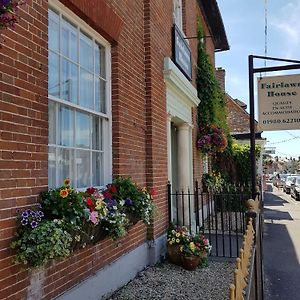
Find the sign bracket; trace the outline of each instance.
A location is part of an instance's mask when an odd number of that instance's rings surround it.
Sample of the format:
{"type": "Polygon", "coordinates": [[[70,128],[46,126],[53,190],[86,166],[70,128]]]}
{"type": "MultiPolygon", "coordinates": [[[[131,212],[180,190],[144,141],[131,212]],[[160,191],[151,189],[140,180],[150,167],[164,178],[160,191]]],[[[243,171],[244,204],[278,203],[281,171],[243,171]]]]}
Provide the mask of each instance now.
{"type": "Polygon", "coordinates": [[[257,192],[256,189],[256,165],[255,144],[255,119],[254,96],[254,73],[268,72],[288,70],[296,69],[300,69],[300,61],[296,60],[280,58],[263,56],[253,55],[249,55],[248,58],[249,83],[249,89],[250,123],[250,147],[251,169],[251,177],[252,197],[254,200],[257,192]],[[259,59],[276,61],[293,63],[294,64],[285,65],[270,67],[254,68],[254,59],[259,59]]]}

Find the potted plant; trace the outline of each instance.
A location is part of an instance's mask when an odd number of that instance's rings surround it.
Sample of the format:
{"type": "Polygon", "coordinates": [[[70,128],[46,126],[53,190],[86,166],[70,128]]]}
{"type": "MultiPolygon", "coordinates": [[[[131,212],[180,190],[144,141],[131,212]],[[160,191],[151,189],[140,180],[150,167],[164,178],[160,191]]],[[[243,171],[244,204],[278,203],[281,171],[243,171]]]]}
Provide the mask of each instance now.
{"type": "Polygon", "coordinates": [[[197,267],[201,262],[201,260],[206,260],[207,258],[207,254],[210,252],[211,248],[208,238],[207,240],[204,235],[196,234],[194,235],[187,236],[183,244],[180,248],[181,254],[181,259],[182,267],[188,270],[195,270],[197,267]]]}
{"type": "Polygon", "coordinates": [[[187,239],[188,233],[187,229],[185,226],[177,227],[172,223],[171,223],[168,229],[167,236],[167,250],[169,261],[177,265],[181,265],[181,256],[180,247],[185,243],[186,237],[187,239]]]}

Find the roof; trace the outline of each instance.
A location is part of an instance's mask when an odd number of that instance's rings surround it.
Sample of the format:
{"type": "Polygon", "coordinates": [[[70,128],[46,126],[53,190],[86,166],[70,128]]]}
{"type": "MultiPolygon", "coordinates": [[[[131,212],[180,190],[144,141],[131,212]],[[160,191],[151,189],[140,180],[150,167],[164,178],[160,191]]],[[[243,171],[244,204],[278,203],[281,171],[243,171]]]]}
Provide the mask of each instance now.
{"type": "Polygon", "coordinates": [[[246,110],[247,108],[247,104],[238,99],[233,99],[239,106],[246,110]]]}
{"type": "Polygon", "coordinates": [[[221,14],[216,0],[198,0],[198,2],[204,13],[206,21],[211,33],[215,46],[216,51],[222,51],[229,50],[229,46],[221,14]]]}

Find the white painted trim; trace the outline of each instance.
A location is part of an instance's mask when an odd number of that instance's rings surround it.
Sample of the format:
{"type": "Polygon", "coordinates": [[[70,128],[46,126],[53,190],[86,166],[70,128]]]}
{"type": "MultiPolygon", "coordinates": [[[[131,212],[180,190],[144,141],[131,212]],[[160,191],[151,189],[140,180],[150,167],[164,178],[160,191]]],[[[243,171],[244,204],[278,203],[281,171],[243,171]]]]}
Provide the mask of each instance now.
{"type": "Polygon", "coordinates": [[[49,0],[48,3],[49,8],[53,8],[57,10],[62,11],[65,16],[71,20],[74,20],[79,27],[85,31],[86,31],[102,44],[105,47],[111,47],[110,43],[105,39],[95,30],[91,27],[77,15],[74,13],[58,0],[49,0]]]}
{"type": "MultiPolygon", "coordinates": [[[[98,112],[92,109],[86,108],[74,103],[55,97],[48,95],[49,99],[63,105],[66,105],[71,108],[89,113],[90,114],[102,118],[102,133],[103,151],[98,151],[103,154],[102,160],[103,164],[102,167],[102,171],[104,186],[112,181],[112,121],[111,78],[111,44],[96,31],[58,0],[49,0],[48,4],[50,9],[59,12],[59,18],[63,15],[69,20],[74,23],[78,30],[83,30],[92,38],[94,46],[94,41],[105,47],[105,74],[106,78],[105,95],[105,103],[106,113],[98,112]]],[[[92,159],[91,157],[90,166],[90,172],[92,172],[92,159]]],[[[80,94],[78,83],[78,98],[80,94]]],[[[78,44],[80,38],[78,35],[78,44]]],[[[61,31],[61,23],[59,29],[61,31]]],[[[56,174],[56,182],[58,177],[56,174]]],[[[95,71],[92,75],[95,76],[95,71]]],[[[78,48],[80,52],[80,47],[78,47],[78,48]]],[[[76,167],[74,171],[76,172],[76,167]]],[[[80,74],[78,74],[79,78],[80,74]]],[[[94,67],[95,69],[95,62],[94,67]]]]}
{"type": "Polygon", "coordinates": [[[165,57],[164,62],[164,79],[166,84],[167,90],[170,89],[174,91],[178,95],[180,100],[187,106],[190,108],[198,106],[201,100],[197,96],[197,90],[188,80],[172,61],[169,57],[165,57]]]}

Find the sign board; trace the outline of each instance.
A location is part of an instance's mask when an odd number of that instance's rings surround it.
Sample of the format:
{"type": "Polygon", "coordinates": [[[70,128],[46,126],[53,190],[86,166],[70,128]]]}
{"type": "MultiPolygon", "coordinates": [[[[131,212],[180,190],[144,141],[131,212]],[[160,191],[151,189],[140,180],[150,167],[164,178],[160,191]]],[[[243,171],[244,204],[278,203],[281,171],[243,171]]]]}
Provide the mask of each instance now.
{"type": "Polygon", "coordinates": [[[183,72],[186,77],[190,80],[192,79],[192,67],[191,52],[190,48],[188,44],[184,38],[179,28],[174,24],[173,29],[172,40],[172,44],[173,60],[179,69],[183,72]]]}
{"type": "Polygon", "coordinates": [[[264,154],[275,154],[275,150],[277,149],[264,149],[263,155],[264,154]]]}
{"type": "Polygon", "coordinates": [[[300,75],[287,75],[283,76],[279,76],[258,78],[258,125],[261,130],[266,131],[300,129],[300,75]]]}

